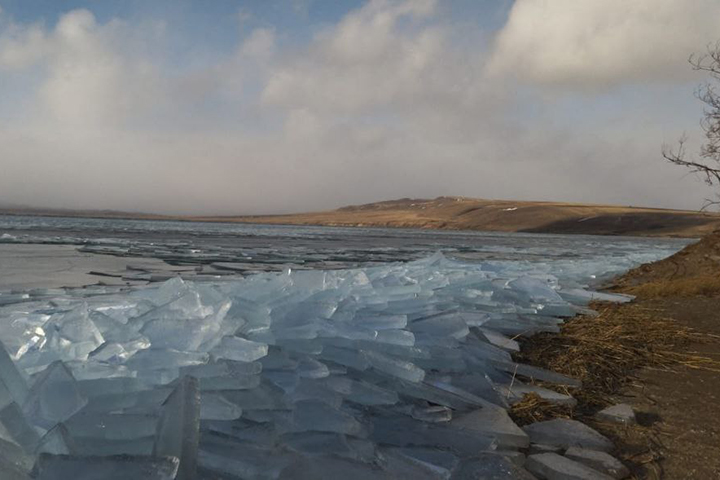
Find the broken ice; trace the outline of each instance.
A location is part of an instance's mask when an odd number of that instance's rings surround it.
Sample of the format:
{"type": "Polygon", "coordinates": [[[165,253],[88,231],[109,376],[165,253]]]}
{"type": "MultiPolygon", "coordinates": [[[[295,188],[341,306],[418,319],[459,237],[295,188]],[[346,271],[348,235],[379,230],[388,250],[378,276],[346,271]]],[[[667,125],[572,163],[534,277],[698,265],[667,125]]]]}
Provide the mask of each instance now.
{"type": "MultiPolygon", "coordinates": [[[[311,478],[319,472],[357,478],[412,478],[447,479],[457,472],[476,471],[478,455],[488,455],[482,471],[505,468],[507,458],[483,453],[501,449],[509,455],[544,432],[516,427],[505,409],[531,391],[557,403],[572,404],[572,397],[522,382],[527,379],[577,387],[577,380],[513,361],[511,353],[519,348],[515,336],[557,329],[563,319],[594,298],[626,302],[627,297],[595,294],[582,287],[595,267],[515,262],[464,263],[437,254],[423,260],[350,270],[262,273],[222,283],[192,283],[174,277],[158,287],[98,296],[76,294],[55,302],[24,303],[28,312],[9,314],[23,320],[0,328],[0,339],[10,342],[7,350],[0,342],[0,467],[10,464],[17,478],[98,478],[181,479],[229,477],[251,478],[311,478]]],[[[572,438],[562,445],[586,445],[586,439],[572,438]]]]}

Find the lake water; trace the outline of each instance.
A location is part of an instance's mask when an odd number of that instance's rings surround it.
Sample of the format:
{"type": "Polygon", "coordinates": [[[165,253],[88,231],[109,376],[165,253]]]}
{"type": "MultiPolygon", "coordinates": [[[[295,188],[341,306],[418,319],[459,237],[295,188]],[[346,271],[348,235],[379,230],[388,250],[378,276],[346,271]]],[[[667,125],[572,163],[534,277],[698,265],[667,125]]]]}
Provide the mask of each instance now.
{"type": "Polygon", "coordinates": [[[538,262],[571,261],[598,263],[605,261],[630,266],[668,256],[689,243],[686,239],[561,235],[404,229],[269,225],[106,219],[96,219],[26,216],[0,216],[0,243],[60,244],[76,245],[81,251],[130,257],[149,257],[162,259],[173,265],[218,265],[240,272],[250,270],[277,270],[289,265],[295,268],[340,268],[414,260],[441,251],[453,257],[471,260],[517,261],[538,262]]]}

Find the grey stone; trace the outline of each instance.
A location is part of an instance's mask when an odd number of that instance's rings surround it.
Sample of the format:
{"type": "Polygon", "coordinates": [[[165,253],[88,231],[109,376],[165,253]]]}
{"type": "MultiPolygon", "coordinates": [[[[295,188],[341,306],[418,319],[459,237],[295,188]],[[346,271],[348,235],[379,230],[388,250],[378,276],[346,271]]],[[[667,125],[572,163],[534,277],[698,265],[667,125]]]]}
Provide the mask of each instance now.
{"type": "Polygon", "coordinates": [[[616,479],[622,479],[627,477],[630,473],[628,469],[618,460],[607,453],[574,447],[570,447],[565,453],[565,457],[584,464],[594,469],[604,473],[616,479]]]}
{"type": "Polygon", "coordinates": [[[607,408],[597,413],[596,417],[600,420],[616,423],[629,424],[635,424],[636,422],[635,414],[631,406],[627,404],[619,404],[607,408]]]}
{"type": "Polygon", "coordinates": [[[493,453],[482,453],[476,457],[463,461],[450,478],[450,480],[536,480],[536,477],[504,456],[493,453]]]}
{"type": "Polygon", "coordinates": [[[555,419],[549,421],[539,422],[525,426],[523,429],[528,435],[531,443],[550,445],[566,448],[573,447],[572,446],[603,451],[611,451],[614,447],[613,443],[608,439],[593,429],[582,423],[577,421],[566,419],[555,419]]]}
{"type": "Polygon", "coordinates": [[[543,479],[550,480],[611,480],[614,478],[584,465],[554,453],[546,453],[529,456],[526,462],[526,467],[530,472],[543,479]]]}
{"type": "Polygon", "coordinates": [[[529,455],[545,453],[560,453],[563,449],[563,447],[555,445],[537,444],[534,443],[530,445],[529,451],[529,455]]]}

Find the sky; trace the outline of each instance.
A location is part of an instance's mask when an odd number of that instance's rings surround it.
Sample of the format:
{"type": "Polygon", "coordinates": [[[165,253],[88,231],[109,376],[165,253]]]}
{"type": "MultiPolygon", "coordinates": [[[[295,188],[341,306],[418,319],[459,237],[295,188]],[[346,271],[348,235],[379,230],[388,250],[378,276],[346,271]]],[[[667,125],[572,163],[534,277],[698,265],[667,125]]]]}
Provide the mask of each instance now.
{"type": "Polygon", "coordinates": [[[720,0],[306,0],[93,0],[0,0],[0,205],[122,210],[180,214],[254,214],[310,211],[404,197],[429,198],[444,195],[494,199],[545,200],[698,209],[714,192],[693,175],[662,160],[661,147],[687,133],[691,152],[702,144],[702,104],[692,94],[707,78],[689,68],[688,57],[720,39],[720,0]]]}

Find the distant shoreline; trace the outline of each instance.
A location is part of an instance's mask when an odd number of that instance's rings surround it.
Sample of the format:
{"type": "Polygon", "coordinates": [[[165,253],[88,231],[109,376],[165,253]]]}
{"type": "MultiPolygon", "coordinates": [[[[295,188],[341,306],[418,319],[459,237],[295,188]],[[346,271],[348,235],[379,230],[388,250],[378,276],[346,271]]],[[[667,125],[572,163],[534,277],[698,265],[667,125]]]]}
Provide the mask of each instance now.
{"type": "Polygon", "coordinates": [[[682,210],[608,205],[473,199],[462,197],[439,197],[435,199],[402,199],[341,208],[328,211],[295,214],[198,216],[153,214],[109,211],[19,208],[0,208],[0,215],[163,221],[265,224],[293,226],[358,227],[397,228],[464,231],[508,232],[626,236],[696,238],[720,229],[720,214],[682,210]]]}

